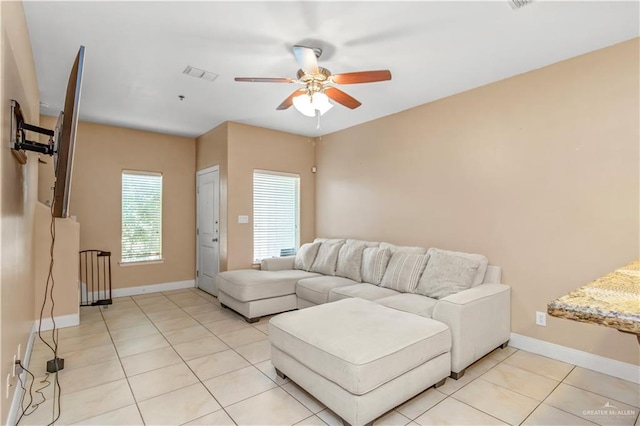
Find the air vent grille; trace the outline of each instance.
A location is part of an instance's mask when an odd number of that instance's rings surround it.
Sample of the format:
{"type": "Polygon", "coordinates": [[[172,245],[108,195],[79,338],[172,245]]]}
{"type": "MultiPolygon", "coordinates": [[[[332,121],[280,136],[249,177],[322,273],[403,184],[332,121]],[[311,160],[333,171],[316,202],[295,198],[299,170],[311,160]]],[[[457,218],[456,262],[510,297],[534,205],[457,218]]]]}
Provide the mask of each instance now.
{"type": "Polygon", "coordinates": [[[197,68],[191,66],[187,66],[183,72],[186,75],[212,82],[219,76],[217,74],[197,68]]]}
{"type": "Polygon", "coordinates": [[[509,2],[510,6],[514,9],[519,9],[524,7],[533,2],[535,0],[509,0],[509,2]]]}

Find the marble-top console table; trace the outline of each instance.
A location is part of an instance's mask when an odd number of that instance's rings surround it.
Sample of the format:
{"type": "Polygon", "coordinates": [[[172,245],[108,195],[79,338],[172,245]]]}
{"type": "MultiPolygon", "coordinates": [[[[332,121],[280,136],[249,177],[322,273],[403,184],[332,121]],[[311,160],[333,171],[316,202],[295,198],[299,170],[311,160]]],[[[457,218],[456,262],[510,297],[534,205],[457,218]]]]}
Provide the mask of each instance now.
{"type": "Polygon", "coordinates": [[[622,332],[635,334],[640,344],[640,260],[636,260],[583,286],[553,301],[548,304],[548,313],[553,316],[561,318],[607,326],[617,329],[622,332]]]}

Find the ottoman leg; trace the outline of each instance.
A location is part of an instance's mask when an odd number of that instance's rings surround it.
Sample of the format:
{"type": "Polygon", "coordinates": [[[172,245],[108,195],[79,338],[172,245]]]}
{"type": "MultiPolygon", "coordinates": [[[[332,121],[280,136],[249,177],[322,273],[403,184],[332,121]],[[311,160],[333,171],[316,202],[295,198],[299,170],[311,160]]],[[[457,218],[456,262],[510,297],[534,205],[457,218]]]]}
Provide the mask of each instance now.
{"type": "MultiPolygon", "coordinates": [[[[373,426],[373,421],[369,422],[363,425],[364,426],[373,426]]],[[[343,425],[346,426],[350,426],[352,425],[347,422],[343,420],[343,425]]]]}
{"type": "Polygon", "coordinates": [[[254,323],[259,321],[260,319],[260,317],[252,318],[242,317],[244,318],[246,322],[250,323],[254,323]]]}
{"type": "Polygon", "coordinates": [[[277,376],[283,380],[286,380],[287,378],[287,376],[278,369],[276,367],[275,369],[277,376]]]}
{"type": "Polygon", "coordinates": [[[451,372],[450,377],[456,380],[460,379],[465,373],[466,369],[464,369],[459,372],[451,372]]]}
{"type": "Polygon", "coordinates": [[[438,388],[444,385],[446,381],[446,377],[445,377],[434,385],[434,388],[438,388]]]}
{"type": "Polygon", "coordinates": [[[505,349],[508,345],[509,341],[505,342],[501,345],[500,346],[501,349],[505,349]]]}

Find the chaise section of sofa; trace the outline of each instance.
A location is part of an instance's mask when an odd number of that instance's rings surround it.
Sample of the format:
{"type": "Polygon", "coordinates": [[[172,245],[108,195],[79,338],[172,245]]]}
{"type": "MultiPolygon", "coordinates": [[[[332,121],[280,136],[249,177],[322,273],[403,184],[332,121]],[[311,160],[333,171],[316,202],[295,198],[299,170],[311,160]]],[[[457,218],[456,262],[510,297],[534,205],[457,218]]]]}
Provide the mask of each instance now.
{"type": "Polygon", "coordinates": [[[248,322],[258,321],[260,317],[295,309],[297,308],[296,292],[295,288],[299,280],[321,276],[316,273],[293,269],[294,256],[286,258],[265,259],[262,263],[261,270],[243,270],[227,271],[219,274],[216,278],[216,284],[219,291],[218,297],[221,304],[243,315],[248,322]]]}

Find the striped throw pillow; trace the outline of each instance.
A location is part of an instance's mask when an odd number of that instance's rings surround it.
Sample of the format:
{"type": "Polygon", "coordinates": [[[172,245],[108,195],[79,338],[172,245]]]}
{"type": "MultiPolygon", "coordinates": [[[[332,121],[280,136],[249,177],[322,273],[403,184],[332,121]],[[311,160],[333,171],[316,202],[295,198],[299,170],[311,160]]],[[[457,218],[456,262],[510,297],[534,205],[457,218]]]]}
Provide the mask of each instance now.
{"type": "Polygon", "coordinates": [[[419,280],[427,264],[429,256],[425,254],[412,254],[398,250],[392,257],[388,265],[380,286],[388,288],[404,293],[412,292],[416,289],[419,280]]]}
{"type": "Polygon", "coordinates": [[[383,249],[376,247],[368,247],[363,251],[362,264],[362,281],[370,284],[379,285],[385,272],[388,263],[390,258],[390,250],[387,248],[383,249]]]}

